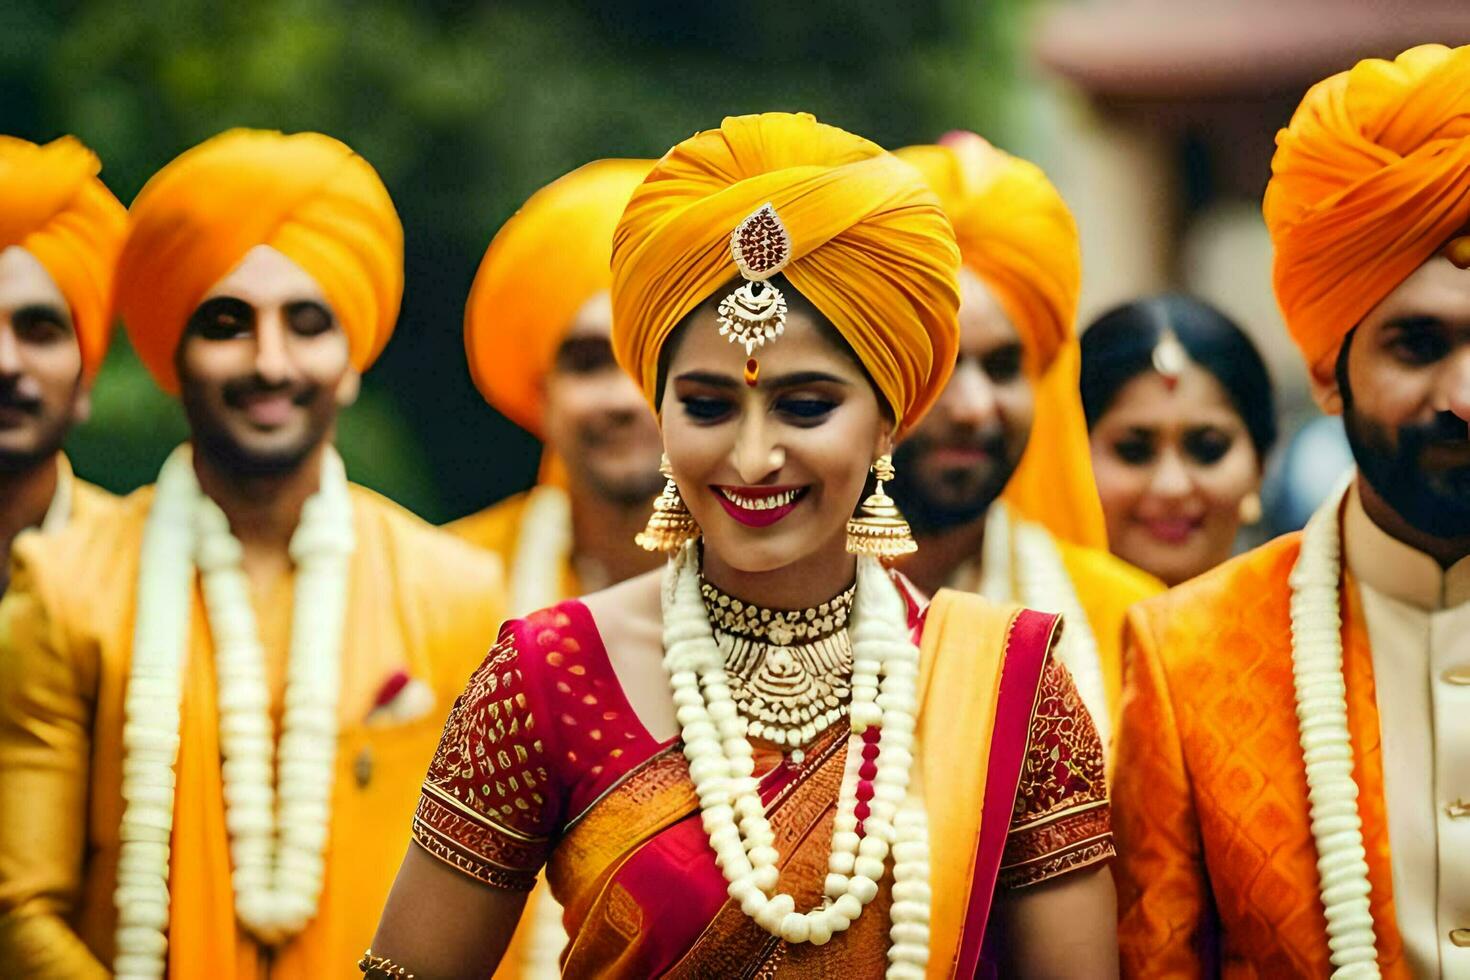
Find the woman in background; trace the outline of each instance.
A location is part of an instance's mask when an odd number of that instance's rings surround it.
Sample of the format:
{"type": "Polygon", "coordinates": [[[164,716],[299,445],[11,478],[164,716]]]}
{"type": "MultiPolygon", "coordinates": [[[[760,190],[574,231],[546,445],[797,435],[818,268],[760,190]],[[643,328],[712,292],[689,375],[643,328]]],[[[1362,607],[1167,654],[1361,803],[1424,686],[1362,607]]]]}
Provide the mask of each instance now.
{"type": "Polygon", "coordinates": [[[1113,553],[1174,587],[1229,558],[1240,526],[1260,520],[1263,468],[1277,431],[1272,385],[1261,356],[1244,332],[1220,311],[1199,300],[1178,294],[1139,299],[1106,312],[1082,334],[1081,392],[1090,436],[1094,471],[1113,553]]]}

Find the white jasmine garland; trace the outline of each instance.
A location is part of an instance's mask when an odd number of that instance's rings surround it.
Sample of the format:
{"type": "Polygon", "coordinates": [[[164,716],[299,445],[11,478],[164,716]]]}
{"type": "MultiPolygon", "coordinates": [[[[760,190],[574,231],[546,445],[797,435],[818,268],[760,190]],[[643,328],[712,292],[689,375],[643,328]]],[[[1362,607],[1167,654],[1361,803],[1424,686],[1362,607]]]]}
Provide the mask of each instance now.
{"type": "Polygon", "coordinates": [[[816,908],[798,912],[791,894],[777,893],[779,856],[758,790],[752,749],[731,695],[725,669],[700,592],[697,545],[691,542],[673,557],[666,569],[663,608],[665,662],[690,771],[700,803],[703,825],[732,897],[764,930],[789,942],[822,944],[851,925],[877,893],[891,851],[894,859],[894,901],[891,918],[888,977],[922,977],[928,960],[930,907],[927,822],[921,798],[910,790],[917,703],[918,650],[909,638],[905,602],[877,560],[858,558],[856,591],[850,625],[853,655],[848,756],[839,796],[823,902],[816,908]],[[881,732],[870,811],[861,839],[857,833],[856,795],[864,732],[874,726],[881,732]]]}
{"type": "Polygon", "coordinates": [[[512,615],[523,616],[562,600],[563,572],[572,555],[573,543],[571,508],[567,493],[560,487],[544,483],[531,490],[523,511],[510,576],[510,597],[512,615]]]}
{"type": "Polygon", "coordinates": [[[1053,536],[1042,526],[1023,519],[1013,519],[1006,504],[996,500],[987,515],[982,550],[981,595],[996,601],[1018,601],[1029,608],[1060,614],[1064,624],[1056,652],[1059,660],[1068,670],[1104,747],[1110,745],[1111,721],[1099,650],[1091,627],[1053,536]],[[1013,569],[1019,595],[1013,595],[1011,585],[1013,569]]]}
{"type": "Polygon", "coordinates": [[[183,672],[187,655],[194,574],[198,567],[216,656],[224,798],[232,861],[236,912],[242,924],[263,943],[277,946],[301,930],[316,913],[323,879],[335,761],[342,633],[346,609],[349,559],[354,547],[351,505],[341,459],[330,450],[323,461],[320,489],[306,503],[289,547],[297,570],[285,705],[277,765],[264,663],[239,545],[219,507],[200,490],[187,445],[174,451],[162,469],[143,538],[132,661],[124,706],[123,812],[116,902],[119,912],[114,970],[118,978],[159,978],[165,974],[169,915],[168,878],[183,672]]]}
{"type": "Polygon", "coordinates": [[[1347,479],[1318,510],[1305,527],[1298,558],[1290,576],[1293,667],[1299,729],[1306,771],[1312,833],[1317,847],[1321,898],[1326,916],[1330,959],[1336,980],[1379,977],[1370,899],[1371,889],[1358,805],[1359,789],[1352,774],[1354,760],[1348,721],[1340,610],[1341,557],[1340,506],[1352,478],[1347,479]]]}
{"type": "Polygon", "coordinates": [[[57,454],[57,481],[52,500],[39,527],[42,533],[52,534],[62,531],[70,520],[73,504],[75,476],[65,457],[57,454]]]}
{"type": "MultiPolygon", "coordinates": [[[[552,605],[561,600],[564,568],[571,557],[574,543],[570,502],[566,491],[556,485],[542,484],[531,490],[523,512],[510,577],[511,614],[521,616],[552,605]]],[[[534,904],[530,938],[521,967],[521,974],[531,980],[550,980],[560,976],[559,958],[569,939],[563,924],[562,907],[552,896],[548,888],[542,888],[534,904]]]]}

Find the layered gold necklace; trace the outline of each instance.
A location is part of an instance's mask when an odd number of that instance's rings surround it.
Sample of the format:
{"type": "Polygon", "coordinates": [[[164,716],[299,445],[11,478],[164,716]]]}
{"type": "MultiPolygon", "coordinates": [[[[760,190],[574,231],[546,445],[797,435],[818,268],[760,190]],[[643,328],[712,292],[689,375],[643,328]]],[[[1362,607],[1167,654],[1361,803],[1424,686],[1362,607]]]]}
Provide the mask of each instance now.
{"type": "Polygon", "coordinates": [[[847,626],[853,603],[855,585],[828,602],[803,610],[773,610],[756,606],[721,592],[701,577],[700,588],[719,650],[723,655],[733,702],[747,725],[747,736],[790,747],[804,746],[844,716],[850,695],[852,652],[847,626]]]}

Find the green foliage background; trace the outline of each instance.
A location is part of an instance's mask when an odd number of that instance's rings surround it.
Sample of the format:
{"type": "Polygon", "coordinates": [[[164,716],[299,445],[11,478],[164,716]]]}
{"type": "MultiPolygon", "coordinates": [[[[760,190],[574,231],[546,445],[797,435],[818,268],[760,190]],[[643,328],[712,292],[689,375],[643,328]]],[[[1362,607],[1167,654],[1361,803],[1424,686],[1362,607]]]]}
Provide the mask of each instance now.
{"type": "MultiPolygon", "coordinates": [[[[0,9],[0,131],[40,141],[74,132],[102,156],[105,180],[126,203],[154,171],[185,148],[230,126],[320,130],[348,142],[378,168],[394,197],[407,230],[406,291],[398,331],[342,425],[339,440],[352,475],[436,521],[463,514],[530,483],[539,453],[533,440],[486,406],[470,384],[461,342],[462,305],[484,249],[499,224],[535,189],[581,163],[602,156],[652,156],[730,113],[797,108],[891,146],[929,140],[954,127],[975,128],[1003,145],[1015,133],[1016,55],[1025,0],[849,0],[845,2],[508,0],[484,4],[371,0],[264,0],[249,3],[7,0],[0,9]]],[[[69,444],[78,472],[119,492],[149,481],[185,429],[177,406],[154,388],[120,334],[95,390],[94,419],[74,433],[69,444]]]]}

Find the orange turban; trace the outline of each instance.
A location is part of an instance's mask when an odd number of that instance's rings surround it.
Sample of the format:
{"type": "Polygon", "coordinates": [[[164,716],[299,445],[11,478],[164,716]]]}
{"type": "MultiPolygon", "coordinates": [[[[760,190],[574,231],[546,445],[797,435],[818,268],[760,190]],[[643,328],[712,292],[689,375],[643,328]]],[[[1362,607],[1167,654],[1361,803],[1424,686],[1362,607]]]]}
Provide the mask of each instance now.
{"type": "Polygon", "coordinates": [[[610,262],[614,229],[633,191],[652,168],[653,161],[614,159],[589,163],[536,192],[495,236],[478,270],[465,313],[465,342],[471,374],[482,395],[503,414],[539,436],[543,410],[541,386],[559,346],[579,310],[590,298],[611,288],[610,262]]]}
{"type": "Polygon", "coordinates": [[[92,379],[104,359],[110,339],[113,273],[126,228],[126,209],[97,177],[102,165],[95,154],[70,135],[41,146],[22,139],[0,135],[0,249],[17,245],[28,251],[44,266],[69,304],[79,345],[84,378],[92,379]]]}
{"type": "Polygon", "coordinates": [[[955,228],[964,263],[985,283],[1016,329],[1027,351],[1028,371],[1036,384],[1036,414],[1028,449],[1006,489],[1005,498],[1017,510],[1067,540],[1092,547],[1106,547],[1105,524],[1092,473],[1087,430],[1079,391],[1080,351],[1074,325],[1081,280],[1080,244],[1076,224],[1063,199],[1038,166],[997,149],[975,133],[957,132],[947,135],[939,145],[913,146],[896,151],[896,155],[918,169],[938,195],[955,228]]]}
{"type": "Polygon", "coordinates": [[[730,250],[730,235],[745,218],[769,202],[789,233],[793,255],[783,275],[830,321],[853,348],[904,429],[923,415],[942,389],[953,368],[957,347],[957,274],[959,255],[953,232],[932,192],[912,169],[870,141],[817,121],[809,114],[767,113],[725,118],[720,128],[699,133],[670,150],[634,194],[613,239],[613,347],[622,366],[639,382],[651,405],[656,401],[657,365],[663,343],[680,320],[738,275],[730,250]]]}
{"type": "Polygon", "coordinates": [[[179,389],[174,364],[175,351],[189,318],[207,291],[258,245],[272,246],[302,267],[320,285],[347,337],[352,364],[365,370],[381,352],[394,328],[403,286],[403,233],[389,194],[373,168],[344,143],[314,132],[292,134],[239,129],[221,134],[189,150],[158,172],[142,190],[129,211],[129,231],[117,274],[117,305],[135,349],[161,387],[172,393],[179,389]]]}
{"type": "Polygon", "coordinates": [[[1311,87],[1286,128],[1277,133],[1271,178],[1264,197],[1264,216],[1275,247],[1274,286],[1285,321],[1316,378],[1330,381],[1341,342],[1367,313],[1470,222],[1470,48],[1422,44],[1390,61],[1370,58],[1311,87]]]}

